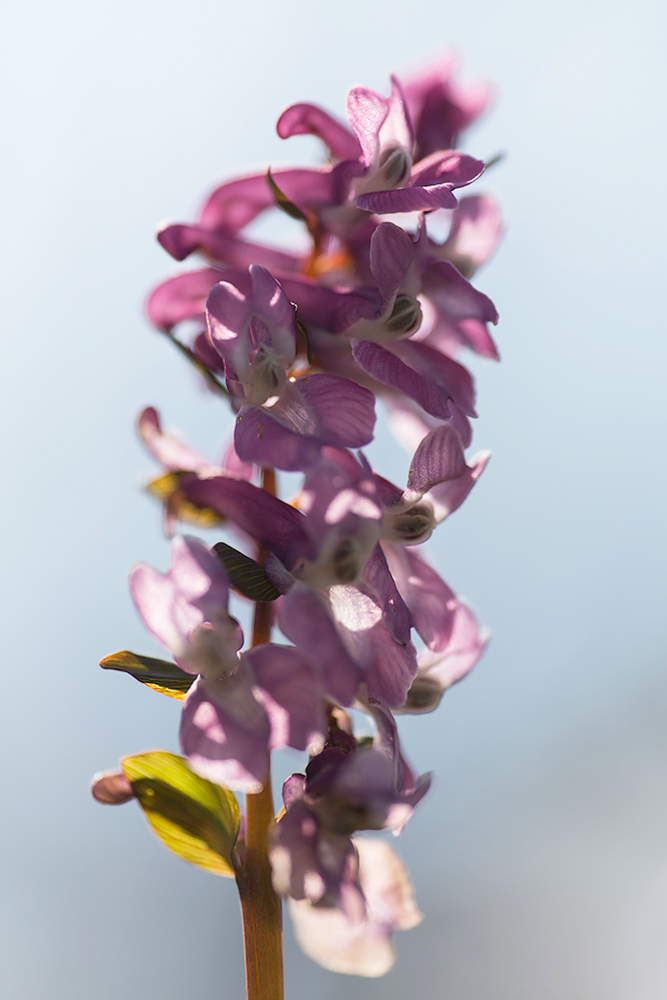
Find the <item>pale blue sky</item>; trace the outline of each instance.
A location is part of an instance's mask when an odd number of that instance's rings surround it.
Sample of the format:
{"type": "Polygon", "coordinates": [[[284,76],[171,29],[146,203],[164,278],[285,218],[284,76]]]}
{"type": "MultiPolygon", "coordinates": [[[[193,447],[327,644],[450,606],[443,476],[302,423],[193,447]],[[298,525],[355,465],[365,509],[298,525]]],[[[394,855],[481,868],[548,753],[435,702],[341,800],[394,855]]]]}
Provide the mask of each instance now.
{"type": "MultiPolygon", "coordinates": [[[[159,746],[176,750],[178,708],[126,679],[97,669],[99,657],[119,648],[151,649],[125,590],[127,569],[140,558],[164,567],[168,555],[157,512],[138,489],[153,467],[134,439],[133,420],[143,405],[154,404],[201,449],[216,454],[230,419],[141,318],[145,291],[175,268],[152,238],[158,221],[188,219],[218,180],[256,166],[313,158],[316,146],[307,139],[281,143],[274,122],[287,103],[311,99],[342,115],[347,88],[360,82],[386,91],[387,77],[451,47],[462,52],[464,76],[497,85],[496,109],[468,136],[467,150],[483,158],[503,149],[508,157],[483,183],[501,198],[508,223],[504,246],[476,282],[499,306],[501,366],[472,359],[480,393],[475,445],[493,450],[493,463],[464,507],[441,528],[431,550],[448,582],[471,600],[494,634],[486,659],[431,717],[402,722],[407,750],[418,767],[436,771],[436,788],[398,844],[411,869],[426,920],[419,930],[400,936],[397,970],[376,984],[321,973],[287,941],[289,1000],[421,996],[475,1000],[660,1000],[667,992],[667,966],[659,951],[667,926],[665,682],[665,328],[663,314],[666,130],[665,11],[657,2],[537,5],[523,1],[461,5],[345,1],[322,9],[297,4],[123,1],[109,6],[67,1],[14,5],[2,15],[3,223],[2,255],[4,336],[2,450],[5,473],[5,821],[1,826],[0,992],[10,1000],[135,1000],[241,997],[242,957],[234,887],[173,860],[151,839],[137,810],[96,808],[86,791],[90,775],[128,753],[159,746]]],[[[389,470],[394,459],[383,436],[372,455],[389,470]]]]}

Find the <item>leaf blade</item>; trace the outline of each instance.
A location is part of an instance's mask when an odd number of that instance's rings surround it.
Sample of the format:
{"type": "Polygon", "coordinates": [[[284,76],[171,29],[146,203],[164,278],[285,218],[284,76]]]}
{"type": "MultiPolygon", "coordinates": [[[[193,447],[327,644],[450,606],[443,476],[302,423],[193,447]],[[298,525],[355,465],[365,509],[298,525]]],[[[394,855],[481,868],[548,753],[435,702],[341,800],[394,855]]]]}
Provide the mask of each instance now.
{"type": "Polygon", "coordinates": [[[149,824],[157,836],[167,848],[181,858],[198,867],[224,877],[234,877],[232,854],[240,827],[240,813],[236,798],[231,791],[196,775],[189,767],[185,758],[163,751],[151,751],[146,753],[124,758],[121,762],[123,772],[129,781],[149,824]]]}
{"type": "Polygon", "coordinates": [[[225,568],[232,584],[240,593],[254,601],[270,602],[281,596],[279,591],[271,584],[262,566],[254,560],[240,552],[224,542],[214,544],[213,549],[225,568]]]}
{"type": "Polygon", "coordinates": [[[140,655],[127,650],[123,650],[105,657],[100,663],[101,668],[127,673],[146,686],[170,697],[183,700],[188,690],[194,682],[195,677],[180,669],[175,663],[158,658],[140,655]]]}

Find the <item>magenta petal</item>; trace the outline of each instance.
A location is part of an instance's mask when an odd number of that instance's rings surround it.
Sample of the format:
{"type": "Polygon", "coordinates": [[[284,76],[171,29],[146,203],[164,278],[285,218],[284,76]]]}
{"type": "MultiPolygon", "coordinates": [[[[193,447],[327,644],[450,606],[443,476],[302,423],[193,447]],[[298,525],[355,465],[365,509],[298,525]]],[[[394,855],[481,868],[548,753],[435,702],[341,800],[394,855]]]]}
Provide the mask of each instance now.
{"type": "MultiPolygon", "coordinates": [[[[226,574],[218,559],[197,539],[177,536],[172,542],[170,571],[165,575],[147,565],[139,564],[130,573],[130,589],[138,611],[149,630],[178,658],[186,652],[189,635],[204,622],[218,622],[222,613],[227,611],[228,585],[226,574]]],[[[237,643],[233,650],[238,649],[242,641],[240,628],[236,634],[237,643]]],[[[185,661],[182,668],[190,672],[200,672],[190,669],[185,661]]],[[[235,641],[233,630],[229,641],[235,641]]]]}
{"type": "Polygon", "coordinates": [[[159,229],[157,237],[159,243],[176,261],[183,261],[199,246],[200,227],[181,224],[168,224],[159,229]]]}
{"type": "Polygon", "coordinates": [[[412,615],[413,624],[417,632],[430,649],[441,650],[445,648],[451,637],[456,613],[459,603],[454,593],[435,571],[432,567],[419,557],[414,549],[390,544],[385,544],[385,550],[389,565],[397,585],[412,615]]]}
{"type": "Polygon", "coordinates": [[[472,377],[464,366],[424,343],[410,340],[392,342],[388,349],[425,378],[431,379],[445,390],[454,403],[468,416],[475,417],[475,389],[472,377]]]}
{"type": "Polygon", "coordinates": [[[388,350],[378,344],[365,341],[355,341],[352,345],[353,356],[365,372],[383,384],[402,392],[419,404],[426,412],[442,419],[447,419],[450,415],[448,401],[451,397],[449,392],[430,379],[423,377],[388,350]]]}
{"type": "Polygon", "coordinates": [[[472,195],[461,199],[453,215],[451,228],[447,240],[439,249],[437,254],[452,262],[464,276],[470,277],[476,269],[486,262],[494,251],[500,239],[502,231],[502,222],[499,207],[495,199],[488,195],[472,195]]]}
{"type": "Polygon", "coordinates": [[[204,458],[174,437],[163,432],[158,412],[152,407],[148,407],[139,415],[138,426],[139,433],[150,454],[166,469],[172,471],[186,470],[195,471],[205,468],[209,465],[204,458]]]}
{"type": "Polygon", "coordinates": [[[224,363],[218,353],[214,350],[206,330],[196,335],[191,344],[191,349],[196,358],[211,372],[224,375],[224,363]]]}
{"type": "Polygon", "coordinates": [[[280,628],[289,639],[308,653],[316,655],[318,665],[322,672],[327,690],[341,704],[350,705],[355,699],[362,676],[362,669],[348,653],[339,636],[330,612],[316,592],[301,584],[295,584],[282,601],[279,614],[280,628]]]}
{"type": "Polygon", "coordinates": [[[261,790],[267,775],[270,731],[270,724],[264,708],[254,696],[248,679],[242,676],[211,682],[199,677],[190,689],[184,703],[180,734],[182,748],[194,770],[209,780],[246,792],[255,793],[261,790]]]}
{"type": "Polygon", "coordinates": [[[455,430],[450,425],[441,425],[430,432],[420,443],[413,457],[410,467],[406,493],[415,494],[415,501],[437,485],[455,479],[464,473],[466,466],[461,439],[455,430]]]}
{"type": "Polygon", "coordinates": [[[410,640],[411,615],[398,590],[396,584],[388,566],[382,547],[378,543],[366,564],[362,578],[362,588],[372,595],[382,610],[383,621],[393,638],[402,646],[407,646],[410,640]]]}
{"type": "Polygon", "coordinates": [[[418,658],[419,664],[418,683],[421,678],[429,678],[434,681],[444,690],[467,675],[481,657],[488,643],[488,634],[480,626],[471,610],[464,603],[459,601],[454,611],[454,619],[449,641],[443,650],[437,651],[427,648],[421,651],[418,658]]]}
{"type": "Polygon", "coordinates": [[[320,674],[311,658],[304,652],[294,647],[271,644],[255,647],[244,654],[244,659],[250,663],[258,688],[257,695],[263,703],[271,724],[270,749],[287,746],[304,751],[317,736],[325,733],[325,718],[323,709],[325,694],[320,674]]]}
{"type": "Polygon", "coordinates": [[[447,150],[436,152],[416,163],[411,172],[410,181],[410,186],[423,186],[444,185],[454,188],[468,185],[481,176],[485,168],[484,162],[457,151],[447,150]]]}
{"type": "Polygon", "coordinates": [[[315,326],[332,333],[344,332],[360,319],[373,318],[378,315],[381,305],[380,296],[375,288],[363,288],[352,291],[340,291],[324,286],[309,279],[286,277],[281,279],[281,284],[289,298],[297,305],[300,319],[308,326],[315,326]]]}
{"type": "Polygon", "coordinates": [[[193,476],[187,476],[182,479],[180,487],[186,498],[202,507],[210,507],[231,520],[241,529],[274,554],[289,567],[311,551],[311,544],[304,526],[304,515],[268,492],[247,482],[222,476],[200,479],[193,476]]]}
{"type": "MultiPolygon", "coordinates": [[[[357,589],[350,586],[333,586],[330,591],[330,599],[339,634],[349,653],[360,666],[368,694],[393,707],[402,706],[417,669],[416,654],[411,642],[395,638],[404,631],[401,613],[398,621],[393,620],[393,612],[402,606],[405,615],[410,616],[392,581],[391,585],[395,598],[383,607],[378,603],[378,598],[371,597],[370,588],[357,589]]],[[[382,555],[382,564],[386,566],[382,555]]]]}
{"type": "Polygon", "coordinates": [[[463,502],[484,470],[491,456],[490,452],[479,452],[473,459],[471,466],[465,466],[460,476],[437,484],[429,491],[428,498],[433,505],[436,521],[442,521],[459,507],[463,502]]]}
{"type": "Polygon", "coordinates": [[[157,287],[151,294],[147,302],[146,309],[150,321],[160,329],[169,331],[180,322],[190,319],[203,318],[205,313],[206,300],[210,290],[221,279],[222,271],[212,268],[190,271],[174,276],[157,287]]]}
{"type": "Polygon", "coordinates": [[[321,447],[328,445],[339,447],[360,447],[371,441],[375,421],[374,396],[369,390],[350,380],[335,376],[316,374],[298,377],[290,383],[278,401],[271,407],[246,407],[239,413],[235,430],[235,446],[240,457],[245,461],[265,465],[272,465],[288,471],[306,470],[314,463],[321,447]]]}
{"type": "Polygon", "coordinates": [[[348,379],[337,376],[321,374],[298,376],[294,384],[313,412],[318,422],[318,436],[323,443],[339,447],[357,448],[367,444],[372,440],[375,421],[375,397],[371,391],[348,379]]]}
{"type": "Polygon", "coordinates": [[[349,159],[358,160],[362,152],[358,141],[348,128],[320,107],[305,102],[289,106],[281,115],[277,122],[276,129],[279,136],[284,139],[294,135],[311,134],[321,139],[327,146],[335,158],[343,160],[349,159]]]}
{"type": "Polygon", "coordinates": [[[378,133],[389,113],[389,101],[381,95],[370,89],[362,87],[356,87],[349,92],[347,100],[347,108],[349,121],[362,149],[365,166],[369,166],[374,160],[378,150],[378,133]]]}
{"type": "Polygon", "coordinates": [[[415,648],[411,642],[405,645],[396,642],[384,625],[377,625],[367,633],[366,638],[369,662],[365,677],[366,688],[369,695],[394,708],[404,704],[411,685],[417,672],[417,664],[415,648]]]}
{"type": "Polygon", "coordinates": [[[422,277],[422,291],[446,316],[453,320],[475,319],[482,322],[498,323],[498,313],[491,299],[473,287],[449,261],[431,261],[424,270],[422,277]]]}
{"type": "Polygon", "coordinates": [[[488,104],[492,93],[490,88],[483,84],[461,86],[453,80],[457,60],[448,54],[410,76],[404,83],[404,91],[407,105],[415,125],[417,149],[421,157],[438,150],[454,149],[458,144],[458,135],[481,114],[488,104]]]}
{"type": "Polygon", "coordinates": [[[383,222],[376,227],[371,238],[370,249],[370,268],[377,283],[381,298],[383,312],[389,308],[402,285],[407,273],[417,254],[417,246],[405,231],[389,222],[383,222]]]}
{"type": "Polygon", "coordinates": [[[268,467],[272,466],[285,471],[301,471],[307,469],[316,461],[320,448],[320,442],[315,436],[302,434],[290,429],[271,415],[271,411],[257,407],[247,407],[240,410],[235,427],[234,444],[239,457],[246,462],[268,467]]]}
{"type": "Polygon", "coordinates": [[[357,854],[350,837],[330,831],[320,825],[303,800],[296,799],[272,828],[269,852],[274,887],[277,892],[292,899],[307,900],[311,903],[319,903],[327,910],[336,903],[349,911],[356,920],[363,920],[364,904],[357,882],[357,854]]]}
{"type": "MultiPolygon", "coordinates": [[[[230,235],[239,232],[261,213],[275,205],[274,195],[267,181],[266,172],[233,180],[221,186],[212,194],[201,213],[200,226],[210,230],[222,230],[230,235]]],[[[332,172],[330,168],[287,168],[272,171],[272,175],[279,187],[290,200],[301,206],[328,205],[332,195],[332,172]]]]}
{"type": "Polygon", "coordinates": [[[485,324],[479,321],[472,319],[462,320],[457,324],[461,339],[464,345],[483,357],[487,357],[496,361],[500,359],[499,351],[485,324]]]}
{"type": "Polygon", "coordinates": [[[445,184],[438,184],[425,187],[416,186],[390,190],[369,192],[356,197],[356,204],[359,209],[376,214],[406,213],[418,211],[432,211],[440,208],[449,209],[457,207],[457,199],[452,193],[450,185],[445,184]]]}

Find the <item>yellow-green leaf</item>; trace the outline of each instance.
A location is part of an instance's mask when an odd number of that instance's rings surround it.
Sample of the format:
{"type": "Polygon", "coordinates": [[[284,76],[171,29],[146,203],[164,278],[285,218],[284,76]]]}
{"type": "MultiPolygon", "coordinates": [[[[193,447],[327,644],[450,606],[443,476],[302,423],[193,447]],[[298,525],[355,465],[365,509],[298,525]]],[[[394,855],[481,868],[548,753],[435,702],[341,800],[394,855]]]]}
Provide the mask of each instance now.
{"type": "Polygon", "coordinates": [[[205,507],[200,507],[186,499],[180,489],[180,484],[182,477],[193,473],[185,471],[176,471],[164,474],[148,483],[145,488],[148,494],[164,504],[170,514],[180,520],[196,527],[207,528],[219,526],[225,523],[225,518],[211,508],[205,507]]]}
{"type": "Polygon", "coordinates": [[[160,750],[123,758],[121,766],[153,830],[166,847],[183,859],[218,875],[233,877],[232,853],[239,831],[240,817],[238,803],[232,792],[195,774],[182,757],[160,750]]]}
{"type": "Polygon", "coordinates": [[[157,658],[139,655],[130,651],[124,650],[107,656],[100,662],[100,666],[105,669],[110,669],[128,673],[146,686],[170,697],[183,700],[188,690],[194,682],[195,677],[181,670],[175,663],[157,658]]]}
{"type": "Polygon", "coordinates": [[[262,566],[254,560],[225,543],[221,542],[215,544],[213,548],[226,570],[232,585],[243,595],[254,601],[274,601],[280,596],[280,592],[271,584],[262,566]]]}

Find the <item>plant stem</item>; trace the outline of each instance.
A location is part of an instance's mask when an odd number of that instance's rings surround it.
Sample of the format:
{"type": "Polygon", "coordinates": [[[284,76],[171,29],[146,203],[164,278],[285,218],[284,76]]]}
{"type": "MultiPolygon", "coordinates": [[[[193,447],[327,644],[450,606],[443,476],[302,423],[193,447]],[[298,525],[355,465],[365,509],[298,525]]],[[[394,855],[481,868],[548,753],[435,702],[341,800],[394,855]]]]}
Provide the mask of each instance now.
{"type": "MultiPolygon", "coordinates": [[[[281,901],[273,889],[267,849],[268,828],[274,818],[269,762],[263,791],[246,795],[246,836],[243,860],[237,871],[236,879],[239,890],[242,911],[245,951],[247,1000],[283,1000],[282,920],[281,901]]],[[[271,624],[271,604],[258,601],[255,606],[252,637],[252,647],[270,642],[271,624]]],[[[263,470],[263,487],[275,494],[275,473],[271,470],[263,470]]]]}

